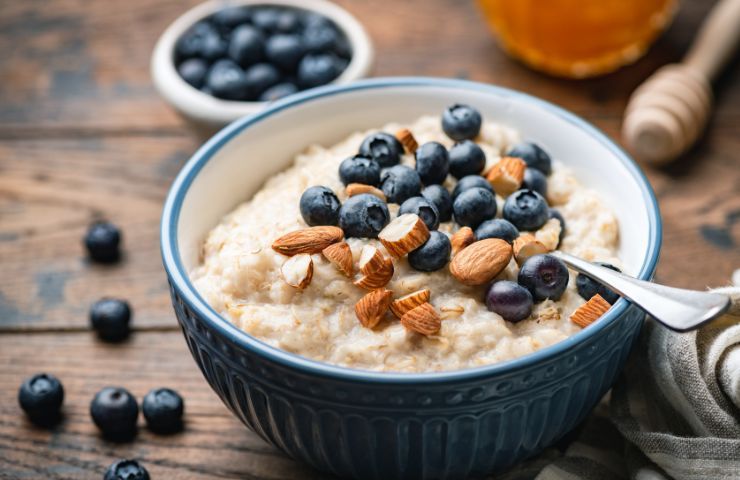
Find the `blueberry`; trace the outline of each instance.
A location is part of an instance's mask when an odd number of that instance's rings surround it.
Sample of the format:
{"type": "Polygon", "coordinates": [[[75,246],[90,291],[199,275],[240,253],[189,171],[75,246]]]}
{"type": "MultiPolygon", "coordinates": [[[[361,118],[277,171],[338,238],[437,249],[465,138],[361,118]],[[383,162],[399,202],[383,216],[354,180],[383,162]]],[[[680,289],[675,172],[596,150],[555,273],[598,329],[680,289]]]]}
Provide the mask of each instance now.
{"type": "Polygon", "coordinates": [[[211,18],[212,22],[223,31],[227,32],[238,26],[249,22],[251,18],[251,11],[249,7],[243,6],[237,6],[224,8],[215,13],[211,18]]]}
{"type": "MultiPolygon", "coordinates": [[[[613,305],[619,298],[619,295],[600,283],[581,273],[578,273],[576,280],[576,285],[579,295],[586,300],[591,299],[594,295],[598,294],[604,298],[609,303],[613,305]]],[[[601,262],[593,262],[596,264],[621,273],[621,270],[613,265],[601,262]]]]}
{"type": "Polygon", "coordinates": [[[498,314],[505,320],[511,322],[518,322],[525,319],[530,316],[533,306],[533,298],[531,293],[525,288],[515,282],[504,280],[493,282],[486,293],[485,302],[489,310],[498,314]]]}
{"type": "Polygon", "coordinates": [[[196,88],[200,88],[203,84],[208,70],[208,65],[204,60],[197,58],[191,58],[181,63],[177,68],[179,74],[187,83],[196,88]]]}
{"type": "Polygon", "coordinates": [[[284,10],[279,13],[276,23],[275,27],[277,31],[285,33],[292,33],[297,31],[300,27],[300,22],[299,15],[295,11],[289,10],[284,10]]]}
{"type": "Polygon", "coordinates": [[[466,190],[459,194],[453,202],[453,210],[455,221],[462,226],[468,226],[474,229],[480,225],[483,221],[493,218],[497,210],[497,206],[494,194],[483,188],[475,187],[466,190]]]}
{"type": "Polygon", "coordinates": [[[547,298],[555,301],[559,300],[566,288],[568,283],[569,277],[567,268],[563,262],[554,256],[545,254],[535,255],[527,259],[521,267],[518,276],[518,283],[529,290],[535,301],[541,301],[547,298]]]}
{"type": "Polygon", "coordinates": [[[481,128],[482,120],[480,113],[469,105],[455,104],[445,110],[442,116],[442,127],[447,136],[457,141],[461,141],[467,139],[471,139],[477,136],[481,128]]]}
{"type": "Polygon", "coordinates": [[[125,460],[120,460],[110,465],[104,476],[104,480],[151,480],[148,471],[137,460],[133,460],[123,459],[125,460]]]}
{"type": "Polygon", "coordinates": [[[341,207],[339,214],[339,224],[347,237],[357,237],[376,238],[378,234],[389,222],[390,215],[386,204],[376,196],[369,194],[361,194],[348,198],[341,207]]]}
{"type": "Polygon", "coordinates": [[[198,22],[189,28],[177,41],[175,47],[175,57],[179,61],[194,57],[205,57],[204,52],[206,40],[219,33],[207,22],[198,22]]]}
{"type": "Polygon", "coordinates": [[[339,41],[340,35],[334,27],[329,23],[315,25],[308,25],[303,33],[302,39],[306,50],[313,53],[327,51],[334,51],[339,41]]]}
{"type": "Polygon", "coordinates": [[[532,190],[524,189],[515,192],[508,197],[505,202],[503,208],[503,217],[516,226],[519,230],[530,231],[534,231],[538,229],[548,221],[548,206],[546,200],[538,193],[532,190]]]}
{"type": "Polygon", "coordinates": [[[315,12],[309,11],[305,11],[302,17],[302,22],[305,28],[305,29],[323,27],[333,27],[333,22],[326,17],[322,15],[315,12]]]}
{"type": "Polygon", "coordinates": [[[297,74],[299,83],[304,89],[326,84],[334,80],[341,73],[344,68],[342,63],[338,57],[332,53],[322,53],[320,54],[308,54],[303,57],[299,63],[297,74]]]}
{"type": "Polygon", "coordinates": [[[451,220],[452,216],[452,200],[447,189],[441,185],[435,185],[429,185],[422,190],[421,195],[429,201],[436,207],[439,214],[439,222],[447,222],[451,220]]]}
{"type": "Polygon", "coordinates": [[[558,209],[550,208],[548,210],[548,218],[550,219],[555,218],[560,222],[561,230],[559,235],[559,239],[558,244],[562,242],[566,232],[566,223],[564,218],[558,209]]]}
{"type": "Polygon", "coordinates": [[[300,199],[300,211],[304,220],[309,226],[326,225],[337,225],[339,220],[339,211],[341,204],[337,197],[331,189],[323,186],[312,186],[305,190],[300,199]]]}
{"type": "Polygon", "coordinates": [[[265,54],[267,58],[272,64],[285,71],[291,72],[295,70],[304,53],[300,38],[296,35],[288,34],[277,34],[268,38],[265,47],[265,54]]]}
{"type": "Polygon", "coordinates": [[[372,158],[377,161],[382,168],[390,167],[398,164],[405,148],[394,136],[384,132],[378,132],[368,135],[362,142],[359,149],[360,154],[372,158]]]}
{"type": "Polygon", "coordinates": [[[244,67],[254,64],[260,61],[264,57],[265,42],[263,34],[257,29],[249,25],[241,25],[232,32],[228,50],[229,57],[240,65],[244,67]]]}
{"type": "Polygon", "coordinates": [[[375,186],[379,186],[380,180],[381,168],[377,161],[360,155],[348,158],[342,161],[339,167],[339,175],[340,179],[345,186],[351,183],[358,183],[375,186]]]}
{"type": "Polygon", "coordinates": [[[449,169],[449,159],[447,150],[444,146],[437,142],[429,142],[420,146],[415,153],[416,162],[415,167],[423,184],[427,185],[443,183],[447,176],[449,169]]]}
{"type": "Polygon", "coordinates": [[[279,83],[281,79],[280,72],[273,65],[266,63],[259,63],[249,67],[245,72],[245,76],[247,85],[248,99],[255,100],[261,96],[267,89],[279,83]]]}
{"type": "Polygon", "coordinates": [[[497,238],[505,240],[509,243],[513,243],[515,239],[519,237],[519,231],[513,224],[506,220],[502,219],[492,219],[485,221],[478,226],[475,231],[475,237],[477,240],[481,240],[489,238],[497,238]]]}
{"type": "Polygon", "coordinates": [[[486,161],[486,157],[481,147],[471,140],[466,140],[457,143],[450,148],[449,153],[450,173],[455,177],[459,179],[469,175],[477,175],[483,170],[486,161]]]}
{"type": "Polygon", "coordinates": [[[551,174],[551,159],[548,153],[536,144],[532,142],[524,142],[516,145],[507,152],[507,156],[520,158],[524,160],[529,168],[533,168],[539,170],[547,176],[551,174]]]}
{"type": "Polygon", "coordinates": [[[252,14],[252,24],[265,32],[272,32],[277,30],[280,20],[281,10],[271,7],[263,7],[265,6],[255,8],[252,14]]]}
{"type": "Polygon", "coordinates": [[[225,56],[228,50],[228,44],[222,37],[219,32],[214,30],[207,34],[203,39],[200,55],[207,60],[214,61],[225,56]]]}
{"type": "Polygon", "coordinates": [[[245,73],[237,64],[230,60],[223,59],[218,61],[211,67],[206,80],[206,85],[211,91],[214,96],[225,99],[232,100],[241,100],[245,98],[247,94],[247,79],[245,73]]]}
{"type": "Polygon", "coordinates": [[[440,224],[439,213],[435,205],[422,196],[417,196],[406,199],[401,205],[398,214],[415,214],[419,216],[428,228],[430,230],[436,230],[440,224]]]}
{"type": "Polygon", "coordinates": [[[402,204],[406,199],[419,195],[421,191],[421,180],[417,172],[413,169],[404,165],[396,165],[386,169],[381,172],[380,187],[387,198],[388,202],[402,204]]]}
{"type": "Polygon", "coordinates": [[[142,404],[142,411],[147,423],[149,429],[157,433],[170,433],[178,431],[182,429],[182,419],[184,411],[184,403],[182,398],[176,391],[166,388],[160,388],[149,391],[144,398],[142,404]]]}
{"type": "Polygon", "coordinates": [[[60,411],[64,397],[64,390],[62,384],[55,376],[41,372],[25,380],[22,384],[18,392],[18,401],[21,407],[33,423],[42,426],[50,426],[57,422],[60,418],[60,411]]]}
{"type": "Polygon", "coordinates": [[[449,261],[451,250],[451,246],[449,238],[443,233],[435,230],[431,232],[428,240],[421,246],[408,254],[408,261],[411,267],[417,270],[429,272],[438,270],[444,267],[449,261]]]}
{"type": "Polygon", "coordinates": [[[264,91],[259,97],[259,101],[265,101],[269,102],[274,101],[293,94],[297,92],[298,88],[293,84],[288,82],[284,82],[273,86],[264,91]]]}
{"type": "Polygon", "coordinates": [[[471,188],[483,188],[495,194],[493,187],[487,179],[479,175],[469,175],[460,179],[455,186],[451,195],[453,202],[461,192],[471,188]]]}
{"type": "Polygon", "coordinates": [[[106,438],[114,440],[127,440],[133,437],[136,432],[136,426],[139,409],[136,400],[130,392],[123,388],[117,387],[106,387],[99,391],[92,400],[90,407],[90,413],[94,422],[106,438]]]}
{"type": "Polygon", "coordinates": [[[91,224],[84,238],[84,243],[86,247],[89,257],[94,261],[102,263],[109,263],[117,261],[120,257],[120,253],[119,249],[122,235],[118,227],[109,222],[102,221],[91,224]]]}
{"type": "Polygon", "coordinates": [[[525,171],[521,188],[534,190],[545,198],[547,194],[547,178],[541,171],[534,168],[527,168],[525,171]]]}

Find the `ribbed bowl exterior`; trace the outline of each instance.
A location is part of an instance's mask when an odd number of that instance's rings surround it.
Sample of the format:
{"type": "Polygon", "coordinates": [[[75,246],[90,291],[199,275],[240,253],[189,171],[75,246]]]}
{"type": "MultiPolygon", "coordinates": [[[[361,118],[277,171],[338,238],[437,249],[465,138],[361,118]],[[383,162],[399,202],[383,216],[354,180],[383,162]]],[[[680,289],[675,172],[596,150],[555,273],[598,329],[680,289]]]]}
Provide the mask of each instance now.
{"type": "Polygon", "coordinates": [[[367,383],[320,376],[284,366],[238,346],[212,329],[184,301],[174,287],[171,291],[175,311],[193,357],[211,386],[231,411],[249,428],[278,449],[321,470],[341,476],[362,479],[454,479],[500,471],[550,445],[581,422],[613,383],[624,364],[643,322],[644,313],[632,305],[610,325],[571,349],[544,361],[498,375],[467,381],[415,385],[367,383]]]}

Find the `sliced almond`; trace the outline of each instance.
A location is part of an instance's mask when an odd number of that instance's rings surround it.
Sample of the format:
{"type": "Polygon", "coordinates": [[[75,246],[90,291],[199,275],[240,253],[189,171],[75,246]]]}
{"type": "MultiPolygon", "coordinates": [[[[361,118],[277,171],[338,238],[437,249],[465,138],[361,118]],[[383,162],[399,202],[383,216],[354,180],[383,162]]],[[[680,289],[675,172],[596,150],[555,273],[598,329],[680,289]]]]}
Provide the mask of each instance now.
{"type": "Polygon", "coordinates": [[[558,246],[562,227],[560,221],[555,218],[550,218],[540,229],[535,232],[535,238],[541,243],[550,251],[555,250],[558,246]]]}
{"type": "Polygon", "coordinates": [[[513,247],[513,253],[517,263],[520,267],[527,259],[534,255],[547,253],[549,250],[531,234],[525,233],[514,240],[513,247]]]}
{"type": "Polygon", "coordinates": [[[326,259],[330,261],[338,270],[348,277],[352,277],[354,274],[353,259],[351,250],[348,244],[342,241],[331,245],[322,250],[322,253],[326,259]]]}
{"type": "Polygon", "coordinates": [[[507,241],[495,238],[491,238],[475,242],[462,250],[454,257],[450,264],[450,272],[457,280],[466,285],[479,285],[489,282],[494,278],[508,265],[512,256],[512,248],[507,241]]]}
{"type": "Polygon", "coordinates": [[[418,143],[409,129],[403,128],[396,132],[395,136],[404,147],[408,153],[412,154],[416,151],[418,147],[418,143]]]}
{"type": "Polygon", "coordinates": [[[401,324],[407,329],[425,335],[431,335],[437,333],[441,327],[441,317],[430,303],[423,303],[404,314],[400,319],[401,324]]]}
{"type": "Polygon", "coordinates": [[[369,328],[375,327],[382,319],[391,304],[392,298],[392,291],[385,289],[377,289],[363,296],[355,305],[355,312],[358,319],[363,326],[369,328]]]}
{"type": "Polygon", "coordinates": [[[371,194],[379,198],[384,201],[386,201],[386,197],[384,193],[379,189],[370,185],[363,184],[359,183],[351,183],[346,186],[345,191],[348,197],[366,193],[371,194]]]}
{"type": "Polygon", "coordinates": [[[608,311],[611,306],[605,299],[598,294],[596,294],[572,313],[569,319],[583,329],[595,321],[608,311]]]}
{"type": "Polygon", "coordinates": [[[291,256],[304,253],[319,253],[331,244],[341,241],[344,236],[342,229],[334,226],[316,226],[288,233],[280,237],[273,242],[272,247],[276,252],[287,256],[291,256]]]}
{"type": "Polygon", "coordinates": [[[519,189],[522,183],[526,166],[525,161],[520,158],[514,157],[504,157],[488,171],[486,177],[493,186],[496,193],[502,196],[507,196],[519,189]]]}
{"type": "Polygon", "coordinates": [[[416,307],[429,301],[430,297],[430,289],[422,289],[399,298],[393,301],[390,306],[391,311],[396,317],[401,318],[406,313],[416,307]]]}
{"type": "Polygon", "coordinates": [[[287,259],[280,268],[281,275],[285,282],[292,287],[300,289],[306,288],[311,282],[313,275],[313,262],[310,254],[299,254],[287,259]]]}
{"type": "Polygon", "coordinates": [[[404,214],[397,217],[387,225],[384,229],[379,232],[378,237],[381,242],[393,257],[398,258],[419,247],[425,243],[431,235],[427,227],[419,216],[415,214],[404,214]]]}
{"type": "Polygon", "coordinates": [[[450,239],[452,250],[452,255],[454,255],[458,252],[471,244],[475,242],[475,236],[473,231],[470,227],[464,226],[452,235],[450,239]]]}

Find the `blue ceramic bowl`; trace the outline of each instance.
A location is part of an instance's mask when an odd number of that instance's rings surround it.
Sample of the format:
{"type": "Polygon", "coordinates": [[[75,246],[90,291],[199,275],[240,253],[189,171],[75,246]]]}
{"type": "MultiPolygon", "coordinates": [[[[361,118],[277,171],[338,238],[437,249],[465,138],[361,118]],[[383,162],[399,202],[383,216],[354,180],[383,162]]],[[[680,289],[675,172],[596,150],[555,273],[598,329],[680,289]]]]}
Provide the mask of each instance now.
{"type": "Polygon", "coordinates": [[[348,477],[375,479],[443,479],[500,471],[552,444],[582,421],[617,378],[642,325],[644,314],[623,299],[597,322],[564,341],[521,358],[479,368],[438,373],[404,374],[368,372],[324,364],[270,347],[233,326],[206,303],[188,278],[188,272],[197,265],[200,242],[223,215],[255,192],[267,177],[287,167],[293,156],[311,143],[332,144],[354,131],[376,127],[391,121],[408,122],[423,114],[439,114],[445,106],[458,102],[477,106],[486,119],[506,123],[537,142],[573,169],[582,182],[597,189],[614,210],[620,222],[621,252],[627,272],[644,279],[651,278],[658,258],[661,230],[658,207],[649,184],[634,162],[607,137],[578,117],[544,101],[506,89],[464,81],[423,78],[391,78],[307,91],[275,104],[260,113],[236,121],[211,139],[190,159],[174,183],[164,206],[161,235],[163,261],[169,278],[174,308],[191,352],[210,385],[228,407],[249,428],[282,451],[321,470],[348,477]]]}

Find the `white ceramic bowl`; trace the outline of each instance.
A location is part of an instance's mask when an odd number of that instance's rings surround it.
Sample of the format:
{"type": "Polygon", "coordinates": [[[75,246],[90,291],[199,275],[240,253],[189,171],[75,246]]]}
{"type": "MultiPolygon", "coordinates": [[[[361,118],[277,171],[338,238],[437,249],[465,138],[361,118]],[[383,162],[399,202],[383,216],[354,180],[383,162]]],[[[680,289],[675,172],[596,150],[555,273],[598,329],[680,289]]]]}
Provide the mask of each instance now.
{"type": "Polygon", "coordinates": [[[291,7],[315,12],[331,19],[345,35],[350,43],[352,50],[352,58],[344,71],[331,84],[344,84],[366,76],[370,70],[374,56],[371,40],[364,28],[355,17],[342,8],[326,0],[210,0],[189,10],[177,19],[163,32],[156,45],[151,58],[151,73],[155,87],[165,100],[183,116],[197,125],[209,129],[221,128],[235,119],[254,113],[264,108],[267,102],[252,102],[223,100],[204,93],[186,83],[177,72],[174,61],[174,50],[176,42],[191,26],[208,16],[224,8],[242,5],[270,5],[291,7]]]}

